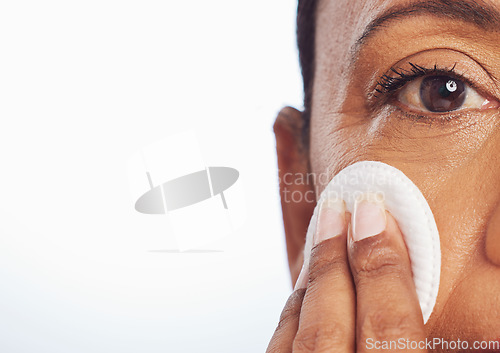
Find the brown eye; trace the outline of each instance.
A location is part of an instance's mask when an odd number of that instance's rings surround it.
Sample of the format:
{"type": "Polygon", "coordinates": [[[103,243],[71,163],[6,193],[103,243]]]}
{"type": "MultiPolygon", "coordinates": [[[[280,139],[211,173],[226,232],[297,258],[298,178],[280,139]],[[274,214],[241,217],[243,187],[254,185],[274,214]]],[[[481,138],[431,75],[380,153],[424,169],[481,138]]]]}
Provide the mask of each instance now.
{"type": "MultiPolygon", "coordinates": [[[[408,82],[399,92],[397,96],[397,101],[401,104],[409,109],[420,112],[443,113],[467,109],[483,109],[491,104],[489,100],[482,96],[473,88],[462,80],[446,75],[435,75],[429,76],[419,77],[408,82]]],[[[494,107],[498,107],[495,102],[494,107]]]]}
{"type": "Polygon", "coordinates": [[[466,86],[462,81],[448,76],[431,76],[423,78],[420,88],[420,97],[425,108],[432,112],[446,112],[458,109],[464,104],[466,97],[466,86]]]}

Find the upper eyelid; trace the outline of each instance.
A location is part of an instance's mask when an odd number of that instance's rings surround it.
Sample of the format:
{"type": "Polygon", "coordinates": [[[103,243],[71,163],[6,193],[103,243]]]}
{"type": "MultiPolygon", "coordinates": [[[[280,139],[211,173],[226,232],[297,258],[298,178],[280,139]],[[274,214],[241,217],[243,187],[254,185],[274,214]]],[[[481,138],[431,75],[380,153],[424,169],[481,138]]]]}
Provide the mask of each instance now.
{"type": "Polygon", "coordinates": [[[390,85],[390,90],[385,89],[381,84],[383,82],[384,71],[380,71],[369,80],[364,88],[364,94],[366,98],[366,108],[375,113],[394,105],[398,93],[414,80],[425,75],[421,72],[417,75],[408,75],[412,67],[411,63],[417,63],[424,66],[414,65],[423,69],[427,75],[433,74],[440,75],[446,75],[464,82],[469,88],[474,90],[478,94],[491,102],[500,102],[500,78],[498,81],[491,71],[491,70],[481,58],[464,51],[453,48],[444,47],[440,48],[432,48],[415,52],[400,60],[393,60],[391,66],[385,68],[385,75],[397,84],[390,85]],[[397,74],[394,70],[398,72],[405,72],[407,77],[403,79],[399,78],[397,74]]]}
{"type": "MultiPolygon", "coordinates": [[[[389,76],[390,73],[397,74],[395,71],[403,71],[408,74],[410,71],[403,68],[405,66],[395,67],[393,66],[387,73],[379,78],[373,92],[369,96],[370,109],[376,111],[388,104],[395,99],[397,95],[402,89],[415,80],[422,77],[434,75],[446,75],[464,82],[469,87],[475,90],[479,95],[487,97],[492,96],[479,85],[473,82],[474,76],[466,70],[460,73],[457,68],[458,62],[455,61],[453,64],[448,67],[435,64],[430,68],[414,64],[409,61],[407,61],[406,65],[418,68],[418,73],[411,74],[404,77],[399,77],[389,76]],[[399,84],[392,84],[390,90],[380,90],[380,81],[384,76],[389,77],[393,80],[399,81],[399,84]]],[[[432,113],[432,115],[438,114],[441,118],[448,113],[432,113]]]]}
{"type": "Polygon", "coordinates": [[[396,69],[403,68],[409,69],[410,62],[423,64],[429,68],[433,68],[437,62],[439,69],[449,69],[456,64],[457,68],[453,76],[465,82],[482,96],[490,100],[500,102],[500,74],[494,70],[490,62],[485,57],[469,51],[451,46],[443,46],[439,47],[427,48],[409,53],[399,60],[391,60],[392,65],[385,67],[385,70],[378,71],[376,65],[372,70],[378,74],[372,76],[363,88],[366,99],[366,107],[372,111],[376,111],[386,105],[395,95],[390,92],[386,93],[379,84],[384,73],[391,77],[395,77],[391,72],[391,67],[396,69]],[[383,93],[377,92],[377,89],[383,93]]]}
{"type": "Polygon", "coordinates": [[[408,70],[401,68],[396,68],[392,67],[389,71],[397,75],[393,77],[386,74],[382,75],[377,81],[374,95],[377,99],[377,93],[385,95],[395,92],[405,86],[409,82],[417,78],[432,74],[447,75],[461,80],[468,84],[470,87],[475,88],[475,85],[462,75],[456,72],[455,69],[457,64],[456,61],[452,68],[439,68],[436,63],[433,68],[428,68],[408,62],[412,69],[408,70]]]}

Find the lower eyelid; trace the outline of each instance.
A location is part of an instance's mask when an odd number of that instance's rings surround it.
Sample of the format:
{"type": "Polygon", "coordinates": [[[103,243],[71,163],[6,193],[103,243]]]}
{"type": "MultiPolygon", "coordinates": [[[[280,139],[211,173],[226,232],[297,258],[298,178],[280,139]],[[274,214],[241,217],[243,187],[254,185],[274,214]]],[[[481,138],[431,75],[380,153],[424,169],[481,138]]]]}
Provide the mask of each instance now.
{"type": "Polygon", "coordinates": [[[401,106],[400,104],[395,106],[398,115],[398,119],[403,119],[431,126],[437,125],[435,126],[440,126],[444,128],[451,128],[456,125],[463,125],[465,120],[471,120],[471,110],[461,110],[453,111],[446,113],[434,113],[430,112],[428,113],[410,110],[401,106]]]}

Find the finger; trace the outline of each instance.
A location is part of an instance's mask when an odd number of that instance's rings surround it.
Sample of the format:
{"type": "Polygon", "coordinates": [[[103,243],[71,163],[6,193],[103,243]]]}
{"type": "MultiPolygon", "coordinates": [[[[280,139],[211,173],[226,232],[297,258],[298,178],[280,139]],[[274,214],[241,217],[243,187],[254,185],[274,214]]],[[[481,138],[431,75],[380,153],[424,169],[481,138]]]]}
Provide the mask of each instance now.
{"type": "Polygon", "coordinates": [[[409,257],[403,238],[398,226],[392,216],[384,210],[383,202],[377,199],[377,195],[369,194],[356,202],[352,218],[352,227],[349,232],[349,260],[356,288],[357,308],[356,328],[357,346],[357,352],[373,351],[380,348],[387,352],[425,352],[425,333],[422,315],[412,276],[409,257]]]}
{"type": "Polygon", "coordinates": [[[305,289],[298,289],[293,292],[289,298],[284,308],[280,317],[279,323],[267,348],[266,353],[287,353],[292,352],[292,344],[298,328],[302,301],[305,293],[305,289]]]}
{"type": "Polygon", "coordinates": [[[302,269],[309,275],[300,274],[302,278],[307,278],[307,287],[301,310],[298,331],[293,344],[293,353],[312,352],[340,352],[345,353],[354,351],[355,305],[354,288],[347,258],[347,226],[344,202],[340,200],[327,200],[320,205],[319,215],[309,267],[302,269]]]}

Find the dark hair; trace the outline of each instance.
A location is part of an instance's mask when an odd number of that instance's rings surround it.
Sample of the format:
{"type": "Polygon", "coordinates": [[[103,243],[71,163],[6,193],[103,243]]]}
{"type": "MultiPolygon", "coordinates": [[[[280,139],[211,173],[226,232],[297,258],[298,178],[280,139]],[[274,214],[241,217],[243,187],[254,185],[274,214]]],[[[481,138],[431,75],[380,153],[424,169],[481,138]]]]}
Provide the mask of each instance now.
{"type": "Polygon", "coordinates": [[[314,76],[315,46],[315,25],[317,0],[298,0],[297,15],[297,41],[299,57],[303,80],[304,102],[303,120],[302,139],[305,146],[309,146],[309,131],[312,103],[312,93],[314,76]]]}

